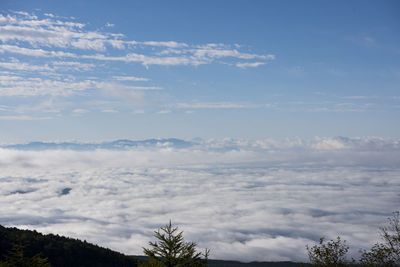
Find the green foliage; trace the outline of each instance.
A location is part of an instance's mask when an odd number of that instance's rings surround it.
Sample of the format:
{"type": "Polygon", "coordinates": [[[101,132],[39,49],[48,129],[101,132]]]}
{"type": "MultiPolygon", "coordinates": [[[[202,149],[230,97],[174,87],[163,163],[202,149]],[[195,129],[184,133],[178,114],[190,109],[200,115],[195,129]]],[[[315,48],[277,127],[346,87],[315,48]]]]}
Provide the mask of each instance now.
{"type": "Polygon", "coordinates": [[[399,211],[396,212],[394,212],[392,217],[388,219],[388,225],[380,228],[380,233],[383,243],[377,243],[372,247],[370,251],[362,251],[360,263],[366,266],[400,266],[400,215],[399,211]]]}
{"type": "Polygon", "coordinates": [[[24,248],[22,244],[20,243],[16,243],[18,244],[14,244],[12,249],[5,255],[5,260],[1,262],[0,263],[0,267],[49,267],[52,265],[48,262],[47,258],[42,258],[39,253],[35,255],[32,257],[26,257],[24,254],[24,248]]]}
{"type": "Polygon", "coordinates": [[[326,243],[325,244],[324,238],[320,238],[319,245],[315,245],[312,247],[306,246],[308,254],[310,261],[313,265],[320,266],[345,266],[349,263],[346,259],[346,255],[349,248],[346,244],[346,240],[342,241],[338,236],[336,240],[332,240],[326,243]]]}
{"type": "Polygon", "coordinates": [[[171,221],[169,224],[154,232],[155,236],[158,241],[154,242],[149,242],[150,248],[143,248],[144,253],[149,257],[149,261],[142,263],[141,266],[162,267],[170,267],[191,266],[195,267],[202,266],[206,266],[209,252],[207,248],[204,254],[196,251],[196,243],[192,242],[185,242],[183,236],[183,232],[178,232],[178,227],[172,227],[171,221]],[[201,259],[203,255],[206,259],[201,259]]]}

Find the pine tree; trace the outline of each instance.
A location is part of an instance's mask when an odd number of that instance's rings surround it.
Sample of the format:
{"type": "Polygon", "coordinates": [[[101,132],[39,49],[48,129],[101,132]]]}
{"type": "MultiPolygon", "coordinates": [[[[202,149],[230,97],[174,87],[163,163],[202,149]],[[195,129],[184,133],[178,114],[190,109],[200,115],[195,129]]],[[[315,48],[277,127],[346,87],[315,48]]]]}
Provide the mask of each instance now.
{"type": "Polygon", "coordinates": [[[33,255],[35,256],[29,258],[24,256],[24,246],[23,246],[20,241],[19,243],[14,244],[12,249],[9,251],[7,255],[5,255],[5,261],[0,262],[0,267],[49,267],[51,266],[47,259],[48,258],[42,258],[39,254],[33,255]]]}
{"type": "Polygon", "coordinates": [[[148,261],[142,264],[142,266],[163,267],[178,267],[189,266],[191,267],[206,266],[209,252],[207,248],[204,254],[196,251],[197,244],[193,242],[185,242],[183,236],[183,232],[178,232],[178,227],[172,227],[171,221],[167,225],[154,232],[154,235],[158,241],[153,242],[149,242],[150,248],[143,248],[144,253],[149,257],[148,261]],[[204,259],[201,257],[204,256],[204,259]]]}

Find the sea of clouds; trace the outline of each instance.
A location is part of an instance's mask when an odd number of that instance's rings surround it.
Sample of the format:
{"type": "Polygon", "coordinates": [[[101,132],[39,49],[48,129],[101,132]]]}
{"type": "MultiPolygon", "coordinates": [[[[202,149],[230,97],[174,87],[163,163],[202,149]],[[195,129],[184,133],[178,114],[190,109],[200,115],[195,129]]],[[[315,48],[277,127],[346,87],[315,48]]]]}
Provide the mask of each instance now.
{"type": "Polygon", "coordinates": [[[176,146],[173,142],[163,141],[147,146],[139,146],[126,149],[97,149],[91,150],[47,149],[38,151],[0,148],[0,225],[37,230],[44,233],[53,233],[81,239],[128,254],[142,254],[142,247],[146,247],[153,238],[153,231],[171,221],[184,232],[185,240],[197,242],[200,248],[211,248],[211,258],[247,261],[280,261],[285,260],[302,261],[307,259],[305,244],[313,245],[321,237],[332,239],[339,235],[349,243],[352,255],[356,256],[359,248],[367,248],[379,240],[378,227],[383,225],[392,212],[400,209],[400,139],[350,138],[327,138],[274,140],[270,139],[254,140],[225,139],[219,140],[197,140],[184,147],[176,146]]]}

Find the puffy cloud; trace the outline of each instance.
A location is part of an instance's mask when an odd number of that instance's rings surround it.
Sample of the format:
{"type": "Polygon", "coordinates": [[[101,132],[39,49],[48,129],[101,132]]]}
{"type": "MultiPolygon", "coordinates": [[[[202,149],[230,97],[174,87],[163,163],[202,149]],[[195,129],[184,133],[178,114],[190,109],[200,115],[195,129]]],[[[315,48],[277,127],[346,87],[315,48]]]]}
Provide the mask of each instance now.
{"type": "Polygon", "coordinates": [[[129,254],[142,254],[142,249],[152,237],[153,230],[166,224],[170,219],[183,230],[186,238],[212,250],[212,258],[247,260],[306,260],[305,244],[311,244],[322,236],[333,238],[338,235],[349,241],[353,254],[360,248],[370,246],[378,237],[375,233],[392,211],[398,209],[400,184],[400,149],[399,140],[372,138],[317,138],[313,140],[292,139],[288,140],[244,140],[229,139],[200,141],[184,148],[177,148],[178,140],[160,141],[151,146],[143,146],[125,150],[103,150],[85,151],[63,150],[23,151],[0,148],[0,206],[0,224],[15,226],[76,237],[129,254]]]}

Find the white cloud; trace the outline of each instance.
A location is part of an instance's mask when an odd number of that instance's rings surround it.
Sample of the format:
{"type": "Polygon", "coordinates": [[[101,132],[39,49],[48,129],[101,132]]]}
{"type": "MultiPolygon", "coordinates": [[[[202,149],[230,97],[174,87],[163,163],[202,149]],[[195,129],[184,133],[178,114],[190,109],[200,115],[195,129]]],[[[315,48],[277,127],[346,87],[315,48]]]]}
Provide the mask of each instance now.
{"type": "Polygon", "coordinates": [[[150,81],[148,80],[150,79],[146,78],[131,76],[113,76],[113,78],[119,81],[150,81]]]}
{"type": "Polygon", "coordinates": [[[110,42],[116,41],[113,37],[96,32],[90,31],[80,31],[85,26],[84,24],[67,21],[54,20],[52,17],[42,20],[34,19],[29,20],[19,17],[14,17],[13,20],[8,19],[7,24],[0,26],[0,40],[3,42],[17,41],[18,42],[26,42],[32,45],[39,45],[49,47],[69,48],[68,47],[83,49],[102,51],[106,50],[106,44],[110,42]]]}
{"type": "MultiPolygon", "coordinates": [[[[135,97],[141,95],[140,91],[145,91],[162,90],[163,88],[156,86],[132,86],[114,82],[107,82],[92,80],[77,81],[73,79],[62,79],[28,78],[16,75],[0,75],[0,95],[5,96],[43,96],[47,95],[58,96],[68,96],[81,93],[83,91],[90,89],[97,89],[106,94],[120,97],[133,96],[135,97]]],[[[76,65],[76,67],[83,67],[84,69],[85,66],[76,65]]]]}
{"type": "Polygon", "coordinates": [[[89,112],[88,110],[84,109],[77,108],[77,109],[72,110],[72,113],[77,116],[82,115],[89,112]]]}
{"type": "Polygon", "coordinates": [[[170,110],[161,110],[156,113],[158,114],[167,114],[173,112],[170,110]]]}
{"type": "Polygon", "coordinates": [[[42,96],[46,95],[61,96],[66,96],[78,93],[81,91],[97,87],[97,83],[93,81],[89,80],[79,81],[72,81],[67,79],[63,80],[56,80],[40,78],[27,78],[19,76],[6,76],[0,80],[0,95],[5,96],[42,96]]]}
{"type": "Polygon", "coordinates": [[[66,57],[77,58],[78,56],[74,54],[69,52],[57,51],[49,51],[41,49],[34,49],[22,47],[20,47],[12,45],[5,45],[1,44],[0,47],[0,53],[6,53],[4,52],[19,54],[28,56],[39,57],[66,57]]]}
{"type": "Polygon", "coordinates": [[[367,110],[363,108],[334,108],[322,107],[320,108],[315,108],[307,110],[310,112],[364,112],[367,110]]]}
{"type": "Polygon", "coordinates": [[[13,59],[9,62],[0,61],[0,68],[3,68],[13,70],[33,71],[53,71],[53,69],[46,64],[46,65],[39,66],[41,65],[32,65],[27,63],[21,62],[20,61],[16,59],[13,59]]]}
{"type": "Polygon", "coordinates": [[[262,59],[266,59],[266,56],[262,55],[251,54],[238,52],[237,50],[233,49],[234,50],[230,50],[224,49],[226,50],[216,49],[198,49],[200,50],[195,50],[194,53],[195,55],[201,58],[206,57],[214,58],[231,57],[242,59],[254,59],[258,58],[262,59]]]}
{"type": "Polygon", "coordinates": [[[116,25],[108,22],[107,22],[105,26],[108,27],[113,27],[116,25]]]}
{"type": "Polygon", "coordinates": [[[142,249],[152,238],[153,230],[168,223],[170,219],[183,230],[186,239],[197,242],[201,248],[211,248],[213,258],[245,260],[306,260],[305,244],[311,244],[321,237],[334,238],[338,235],[349,241],[352,253],[357,253],[358,248],[367,248],[378,239],[377,230],[391,212],[398,209],[400,143],[397,139],[363,138],[319,138],[312,140],[295,139],[282,141],[269,139],[261,140],[207,140],[191,147],[178,149],[172,145],[164,146],[139,147],[124,151],[99,150],[95,151],[50,150],[44,151],[20,151],[0,148],[0,225],[15,226],[79,238],[129,254],[142,254],[142,249]],[[62,193],[64,188],[70,188],[69,193],[62,193]]]}
{"type": "Polygon", "coordinates": [[[53,118],[51,117],[36,117],[24,115],[11,115],[9,116],[0,116],[0,120],[19,120],[27,121],[36,120],[48,120],[53,118]]]}
{"type": "Polygon", "coordinates": [[[51,97],[39,102],[22,104],[15,106],[11,109],[13,113],[20,114],[27,114],[34,115],[32,114],[52,113],[58,115],[64,107],[64,104],[57,101],[52,97],[51,97]]]}
{"type": "MultiPolygon", "coordinates": [[[[28,18],[27,13],[14,15],[0,16],[0,39],[3,43],[0,47],[0,53],[13,53],[39,57],[65,57],[85,59],[130,62],[136,62],[145,66],[156,65],[170,66],[187,65],[197,66],[197,65],[214,63],[216,59],[237,60],[235,59],[246,60],[258,59],[267,61],[275,59],[275,55],[270,54],[262,55],[240,51],[241,47],[236,44],[231,45],[210,43],[202,45],[193,45],[182,42],[172,41],[146,41],[124,40],[124,34],[93,31],[87,30],[85,24],[63,19],[55,19],[55,15],[47,14],[45,19],[39,19],[35,16],[28,18]],[[114,56],[107,53],[112,48],[125,51],[125,55],[114,56]],[[86,50],[83,56],[75,51],[86,50]],[[167,56],[173,54],[177,56],[167,56]]],[[[256,67],[266,62],[241,62],[232,64],[242,68],[247,67],[256,67]]],[[[107,23],[106,26],[110,27],[114,24],[107,23]]]]}
{"type": "Polygon", "coordinates": [[[197,58],[189,57],[185,56],[175,57],[166,57],[148,56],[143,54],[133,53],[129,53],[124,56],[106,56],[102,54],[90,55],[84,55],[80,58],[87,59],[92,59],[104,61],[120,61],[130,63],[128,62],[133,62],[140,63],[145,66],[156,65],[170,66],[187,65],[193,65],[195,66],[203,64],[210,63],[210,61],[201,60],[197,58]]]}
{"type": "Polygon", "coordinates": [[[267,63],[263,62],[249,62],[245,63],[236,63],[236,66],[240,68],[251,68],[258,67],[262,65],[264,65],[267,63]]]}
{"type": "MultiPolygon", "coordinates": [[[[37,16],[27,13],[29,12],[19,11],[13,11],[13,13],[18,14],[30,19],[37,19],[37,16]]],[[[0,15],[1,17],[1,13],[0,15]]]]}
{"type": "Polygon", "coordinates": [[[111,86],[123,88],[126,90],[141,90],[139,91],[146,90],[162,90],[163,88],[155,86],[124,86],[119,84],[111,83],[98,83],[97,86],[99,88],[103,88],[111,86]]]}
{"type": "Polygon", "coordinates": [[[105,109],[101,111],[104,113],[117,113],[120,111],[113,109],[105,109]]]}
{"type": "Polygon", "coordinates": [[[371,96],[356,95],[354,96],[345,96],[341,98],[348,99],[362,99],[375,98],[371,96]]]}
{"type": "Polygon", "coordinates": [[[145,42],[141,42],[137,44],[139,44],[151,46],[160,46],[164,47],[173,48],[188,47],[189,45],[185,43],[183,43],[172,41],[147,41],[145,42]]]}
{"type": "Polygon", "coordinates": [[[82,71],[88,71],[94,68],[96,64],[78,62],[64,61],[54,61],[50,63],[57,69],[67,70],[82,71]]]}

